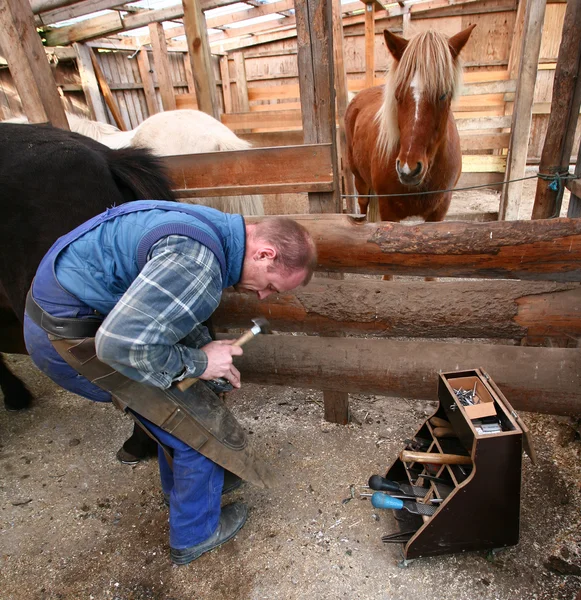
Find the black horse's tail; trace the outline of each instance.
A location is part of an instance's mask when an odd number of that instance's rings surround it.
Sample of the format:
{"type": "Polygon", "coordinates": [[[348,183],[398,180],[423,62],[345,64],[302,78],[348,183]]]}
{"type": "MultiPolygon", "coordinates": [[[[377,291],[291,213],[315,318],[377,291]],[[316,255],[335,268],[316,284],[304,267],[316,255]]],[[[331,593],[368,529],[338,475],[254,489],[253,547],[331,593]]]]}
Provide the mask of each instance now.
{"type": "Polygon", "coordinates": [[[123,149],[111,150],[107,153],[109,167],[118,185],[123,192],[123,196],[128,200],[160,200],[175,201],[175,196],[171,188],[171,181],[160,159],[154,156],[147,148],[124,148],[123,149]]]}

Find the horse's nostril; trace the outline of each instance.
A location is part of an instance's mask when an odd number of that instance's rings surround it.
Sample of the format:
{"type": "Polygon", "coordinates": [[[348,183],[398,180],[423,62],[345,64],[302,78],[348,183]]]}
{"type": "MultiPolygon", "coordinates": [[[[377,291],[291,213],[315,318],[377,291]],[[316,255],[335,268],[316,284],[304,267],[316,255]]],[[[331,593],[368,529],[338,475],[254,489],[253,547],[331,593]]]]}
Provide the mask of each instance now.
{"type": "Polygon", "coordinates": [[[398,159],[396,159],[396,171],[399,173],[401,173],[400,162],[400,160],[398,159]]]}
{"type": "Polygon", "coordinates": [[[416,176],[420,174],[422,170],[422,163],[420,162],[418,162],[416,168],[410,175],[415,177],[416,176]]]}

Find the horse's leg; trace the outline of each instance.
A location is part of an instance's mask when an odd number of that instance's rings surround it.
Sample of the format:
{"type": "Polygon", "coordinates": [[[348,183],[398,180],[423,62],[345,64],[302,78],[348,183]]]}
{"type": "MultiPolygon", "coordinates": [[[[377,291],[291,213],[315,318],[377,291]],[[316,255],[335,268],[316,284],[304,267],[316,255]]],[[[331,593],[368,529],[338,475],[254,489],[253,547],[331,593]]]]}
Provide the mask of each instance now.
{"type": "Polygon", "coordinates": [[[31,394],[22,381],[9,370],[4,361],[2,355],[0,355],[0,388],[4,395],[4,400],[5,408],[10,411],[16,411],[24,409],[30,405],[32,398],[31,394]]]}
{"type": "Polygon", "coordinates": [[[361,215],[367,215],[367,211],[370,198],[368,196],[370,192],[370,187],[359,175],[356,171],[353,171],[355,185],[358,195],[358,202],[360,209],[361,215]]]}

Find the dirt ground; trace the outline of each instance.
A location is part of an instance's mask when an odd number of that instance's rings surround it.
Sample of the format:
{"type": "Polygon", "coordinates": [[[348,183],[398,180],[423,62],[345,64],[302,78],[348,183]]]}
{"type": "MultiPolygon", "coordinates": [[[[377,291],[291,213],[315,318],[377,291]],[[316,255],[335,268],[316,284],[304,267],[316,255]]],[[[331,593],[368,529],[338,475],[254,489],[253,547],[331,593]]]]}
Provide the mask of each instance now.
{"type": "MultiPolygon", "coordinates": [[[[540,463],[535,468],[526,457],[523,461],[520,544],[496,553],[477,552],[416,560],[403,569],[400,546],[382,544],[381,535],[397,530],[392,511],[374,510],[367,499],[351,498],[351,485],[358,491],[371,474],[384,472],[435,405],[407,398],[355,395],[350,397],[353,422],[346,427],[324,422],[321,391],[244,385],[242,390],[229,395],[228,403],[248,433],[259,454],[275,467],[282,485],[268,492],[246,484],[224,501],[243,500],[250,508],[249,520],[234,540],[185,567],[173,567],[169,559],[167,513],[159,485],[156,461],[152,460],[130,467],[116,462],[115,453],[131,431],[131,423],[111,406],[92,403],[61,390],[38,371],[27,357],[9,356],[9,363],[36,396],[33,409],[20,413],[0,412],[0,600],[86,599],[143,600],[292,600],[296,599],[449,600],[573,600],[581,587],[581,442],[576,421],[566,418],[522,413],[532,433],[540,463]]],[[[455,201],[452,210],[492,210],[499,205],[497,195],[472,192],[455,201]]]]}

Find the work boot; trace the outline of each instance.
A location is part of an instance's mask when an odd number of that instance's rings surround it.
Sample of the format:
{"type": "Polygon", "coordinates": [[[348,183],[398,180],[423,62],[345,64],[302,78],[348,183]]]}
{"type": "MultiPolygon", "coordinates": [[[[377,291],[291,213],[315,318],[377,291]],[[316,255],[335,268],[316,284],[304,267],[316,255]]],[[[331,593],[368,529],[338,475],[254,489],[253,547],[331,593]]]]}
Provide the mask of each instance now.
{"type": "MultiPolygon", "coordinates": [[[[243,481],[242,479],[233,473],[225,469],[224,474],[224,480],[222,492],[222,496],[229,493],[240,487],[243,481]]],[[[164,503],[169,507],[169,494],[164,493],[164,503]]]]}
{"type": "Polygon", "coordinates": [[[185,549],[178,549],[170,548],[170,555],[173,563],[179,565],[185,565],[200,557],[203,554],[211,550],[220,546],[235,536],[242,527],[246,521],[248,512],[247,505],[236,502],[223,507],[218,526],[213,535],[203,542],[185,549]]]}

